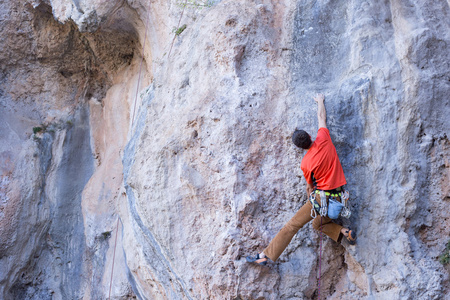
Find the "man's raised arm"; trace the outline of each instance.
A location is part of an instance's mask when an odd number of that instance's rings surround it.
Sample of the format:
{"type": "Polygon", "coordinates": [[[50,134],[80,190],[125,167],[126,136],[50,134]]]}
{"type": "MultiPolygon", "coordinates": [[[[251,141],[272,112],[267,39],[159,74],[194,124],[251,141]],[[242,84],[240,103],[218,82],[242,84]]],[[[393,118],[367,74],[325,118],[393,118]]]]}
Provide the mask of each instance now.
{"type": "Polygon", "coordinates": [[[326,112],[324,104],[324,95],[322,94],[317,94],[315,98],[314,99],[318,104],[318,118],[319,128],[323,127],[326,128],[326,112]]]}

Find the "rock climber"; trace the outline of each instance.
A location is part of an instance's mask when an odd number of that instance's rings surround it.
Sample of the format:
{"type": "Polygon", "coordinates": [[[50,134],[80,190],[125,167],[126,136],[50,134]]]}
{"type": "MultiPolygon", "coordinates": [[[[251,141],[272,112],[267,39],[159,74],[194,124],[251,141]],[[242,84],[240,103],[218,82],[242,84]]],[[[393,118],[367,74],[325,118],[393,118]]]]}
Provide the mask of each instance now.
{"type": "Polygon", "coordinates": [[[320,230],[336,242],[340,242],[344,236],[351,245],[354,245],[356,241],[356,233],[350,229],[334,223],[328,215],[323,216],[319,213],[321,205],[322,196],[329,202],[330,198],[341,202],[341,198],[345,198],[343,186],[347,183],[335,148],[333,144],[328,130],[326,126],[326,112],[324,103],[325,99],[324,94],[317,94],[314,99],[318,106],[318,119],[319,127],[315,141],[313,143],[309,134],[303,130],[295,130],[292,136],[293,143],[298,147],[307,150],[301,162],[301,169],[307,182],[306,191],[310,198],[285,225],[261,253],[246,258],[248,262],[255,263],[261,265],[266,265],[269,259],[275,262],[289,244],[294,235],[307,223],[314,219],[312,224],[314,229],[320,230]]]}

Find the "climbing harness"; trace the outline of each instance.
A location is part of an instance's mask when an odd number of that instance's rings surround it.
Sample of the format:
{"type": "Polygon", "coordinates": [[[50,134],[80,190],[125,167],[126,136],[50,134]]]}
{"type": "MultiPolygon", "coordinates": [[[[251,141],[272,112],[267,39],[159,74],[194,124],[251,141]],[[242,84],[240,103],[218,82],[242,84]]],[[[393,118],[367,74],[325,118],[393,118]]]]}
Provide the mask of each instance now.
{"type": "Polygon", "coordinates": [[[351,214],[350,210],[347,205],[348,200],[349,196],[349,191],[341,189],[338,191],[328,191],[320,190],[316,189],[310,194],[309,199],[312,205],[311,214],[310,214],[312,218],[316,218],[318,214],[323,217],[329,217],[332,219],[336,219],[340,215],[345,218],[349,218],[351,214]],[[320,195],[321,203],[320,205],[316,199],[316,194],[320,195]]]}

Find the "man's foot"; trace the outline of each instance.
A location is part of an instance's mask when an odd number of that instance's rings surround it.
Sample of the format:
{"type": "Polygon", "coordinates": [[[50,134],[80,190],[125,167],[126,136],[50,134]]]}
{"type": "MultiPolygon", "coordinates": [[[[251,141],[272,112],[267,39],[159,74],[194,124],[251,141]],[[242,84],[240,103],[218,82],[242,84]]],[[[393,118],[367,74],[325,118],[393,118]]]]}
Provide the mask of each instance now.
{"type": "Polygon", "coordinates": [[[355,231],[354,231],[349,228],[342,228],[341,231],[341,233],[345,236],[347,240],[350,245],[354,245],[356,244],[356,240],[357,236],[355,231]]]}
{"type": "Polygon", "coordinates": [[[257,254],[257,255],[253,257],[251,256],[247,256],[246,258],[247,262],[251,263],[255,263],[261,265],[266,265],[267,263],[268,258],[259,254],[257,254]]]}

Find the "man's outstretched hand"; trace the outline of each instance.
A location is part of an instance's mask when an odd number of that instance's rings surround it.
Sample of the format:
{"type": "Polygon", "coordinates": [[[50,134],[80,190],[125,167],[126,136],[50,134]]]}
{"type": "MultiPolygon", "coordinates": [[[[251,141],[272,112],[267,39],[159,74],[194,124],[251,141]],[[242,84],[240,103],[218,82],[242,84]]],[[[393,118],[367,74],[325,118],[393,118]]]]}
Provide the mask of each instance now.
{"type": "Polygon", "coordinates": [[[319,103],[319,101],[322,102],[326,99],[325,98],[323,94],[320,93],[318,94],[314,97],[315,102],[319,103]]]}

